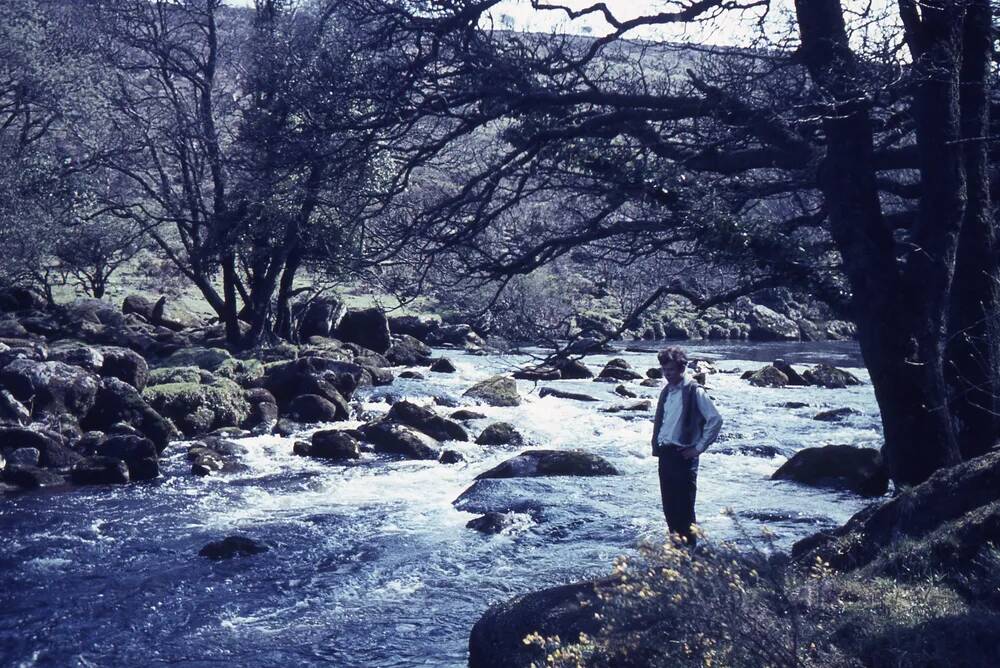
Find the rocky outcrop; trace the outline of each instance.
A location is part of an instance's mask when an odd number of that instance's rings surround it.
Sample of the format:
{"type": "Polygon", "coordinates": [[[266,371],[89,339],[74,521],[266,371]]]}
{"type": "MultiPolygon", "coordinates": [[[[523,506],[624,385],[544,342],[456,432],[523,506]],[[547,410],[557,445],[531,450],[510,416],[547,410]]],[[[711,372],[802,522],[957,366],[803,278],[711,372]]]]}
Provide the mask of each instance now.
{"type": "MultiPolygon", "coordinates": [[[[904,577],[933,570],[953,578],[964,587],[975,584],[977,569],[989,568],[989,553],[1000,538],[1000,450],[994,450],[984,455],[936,472],[922,484],[902,490],[890,500],[863,509],[840,528],[803,539],[792,548],[793,558],[807,567],[819,558],[839,570],[850,570],[867,567],[875,573],[904,577]]],[[[971,591],[977,597],[987,593],[971,591]]]]}
{"type": "Polygon", "coordinates": [[[395,335],[404,334],[411,336],[421,341],[427,342],[429,335],[441,327],[441,321],[439,317],[435,316],[422,316],[409,315],[405,316],[393,316],[389,318],[389,325],[391,333],[395,335]]]}
{"type": "Polygon", "coordinates": [[[376,308],[356,310],[351,309],[346,312],[335,330],[336,337],[342,341],[356,343],[379,353],[384,353],[391,347],[392,343],[388,321],[384,313],[376,308]]]}
{"type": "Polygon", "coordinates": [[[486,612],[474,625],[469,638],[469,668],[527,668],[533,665],[545,665],[545,652],[538,647],[524,642],[524,637],[536,632],[544,637],[559,636],[569,641],[578,638],[580,633],[596,636],[603,624],[594,615],[601,610],[601,602],[596,590],[601,583],[581,582],[532,592],[492,606],[486,612]]]}
{"type": "Polygon", "coordinates": [[[807,448],[797,452],[772,475],[773,480],[788,480],[812,486],[833,488],[846,490],[865,496],[881,496],[888,490],[888,474],[878,450],[847,445],[829,445],[820,447],[807,448]]]}
{"type": "Polygon", "coordinates": [[[21,402],[32,407],[32,415],[36,417],[47,414],[52,415],[68,413],[78,418],[83,416],[93,407],[98,387],[97,378],[83,369],[60,362],[39,362],[24,358],[11,361],[0,372],[0,382],[21,402]]]}
{"type": "Polygon", "coordinates": [[[155,410],[139,393],[132,385],[117,378],[110,377],[102,379],[96,395],[94,406],[81,421],[82,428],[88,430],[106,431],[116,424],[123,423],[133,426],[154,443],[158,452],[162,452],[176,433],[172,424],[155,410]]]}
{"type": "Polygon", "coordinates": [[[503,478],[552,476],[594,476],[619,475],[617,469],[604,459],[596,455],[579,450],[541,450],[526,451],[477,476],[476,480],[503,478]]]}
{"type": "Polygon", "coordinates": [[[515,379],[504,375],[495,375],[474,385],[464,392],[463,396],[477,400],[492,406],[517,406],[521,403],[515,379]]]}
{"type": "Polygon", "coordinates": [[[365,369],[356,364],[317,356],[308,356],[270,366],[259,384],[273,394],[280,407],[285,407],[295,397],[301,394],[316,394],[331,399],[325,387],[333,388],[344,400],[349,400],[365,376],[365,369]]]}
{"type": "Polygon", "coordinates": [[[451,440],[468,441],[469,436],[464,427],[452,420],[437,415],[431,410],[407,401],[399,401],[391,407],[385,419],[394,422],[412,427],[439,441],[451,440]]]}

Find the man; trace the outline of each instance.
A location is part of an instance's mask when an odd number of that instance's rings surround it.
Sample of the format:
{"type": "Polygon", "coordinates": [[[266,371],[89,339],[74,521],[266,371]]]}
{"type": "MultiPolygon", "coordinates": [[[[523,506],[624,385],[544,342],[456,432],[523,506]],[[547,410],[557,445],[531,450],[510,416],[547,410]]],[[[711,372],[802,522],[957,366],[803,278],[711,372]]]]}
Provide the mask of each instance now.
{"type": "Polygon", "coordinates": [[[687,355],[680,347],[668,347],[659,352],[658,359],[667,385],[660,395],[655,416],[652,441],[653,455],[659,458],[658,469],[664,514],[670,531],[679,534],[692,548],[696,543],[696,538],[691,527],[695,522],[695,504],[698,463],[698,458],[717,438],[722,425],[722,419],[708,395],[700,385],[686,375],[687,355]]]}

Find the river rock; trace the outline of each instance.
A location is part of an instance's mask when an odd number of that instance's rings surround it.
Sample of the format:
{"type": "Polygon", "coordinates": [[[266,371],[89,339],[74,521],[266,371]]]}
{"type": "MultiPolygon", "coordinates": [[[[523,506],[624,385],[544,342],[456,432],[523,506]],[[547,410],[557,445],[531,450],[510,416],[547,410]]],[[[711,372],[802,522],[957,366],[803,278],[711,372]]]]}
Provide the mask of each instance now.
{"type": "Polygon", "coordinates": [[[404,371],[399,374],[399,377],[405,379],[419,380],[423,380],[426,378],[421,372],[409,371],[404,371]]]}
{"type": "Polygon", "coordinates": [[[889,479],[879,451],[875,449],[844,445],[829,445],[827,446],[806,448],[797,452],[772,475],[773,480],[789,480],[812,486],[844,489],[865,496],[881,496],[887,491],[889,479]]]}
{"type": "Polygon", "coordinates": [[[520,446],[524,444],[524,438],[511,424],[504,422],[497,422],[486,427],[476,439],[476,443],[482,445],[496,446],[501,445],[509,445],[520,446]]]}
{"type": "Polygon", "coordinates": [[[159,471],[157,458],[158,452],[156,445],[149,439],[130,435],[118,435],[109,437],[97,447],[97,454],[101,456],[122,459],[128,467],[129,479],[133,481],[148,480],[158,477],[159,471]]]}
{"type": "MultiPolygon", "coordinates": [[[[609,348],[606,342],[603,338],[595,336],[582,336],[571,341],[566,347],[565,352],[569,354],[592,354],[596,353],[607,352],[609,348]]],[[[563,378],[567,378],[564,374],[563,378]]]]}
{"type": "Polygon", "coordinates": [[[753,305],[746,319],[750,327],[749,338],[754,341],[792,341],[799,340],[800,332],[798,324],[789,318],[763,305],[753,305]]]}
{"type": "Polygon", "coordinates": [[[542,387],[539,391],[539,397],[544,398],[550,396],[562,399],[586,402],[596,402],[600,400],[588,394],[571,392],[552,387],[542,387]]]}
{"type": "Polygon", "coordinates": [[[541,450],[526,451],[477,476],[475,480],[501,478],[552,476],[592,476],[619,475],[617,469],[604,459],[599,456],[579,450],[541,450]]]}
{"type": "Polygon", "coordinates": [[[349,400],[365,376],[365,370],[357,364],[315,356],[308,356],[270,366],[259,384],[271,392],[277,400],[279,406],[286,406],[296,395],[309,393],[323,394],[315,391],[315,384],[318,379],[330,384],[344,399],[349,400]]]}
{"type": "Polygon", "coordinates": [[[304,394],[294,398],[289,404],[288,415],[291,419],[301,423],[309,423],[330,422],[349,418],[346,403],[339,407],[335,404],[322,396],[311,394],[304,394]]]}
{"type": "Polygon", "coordinates": [[[376,307],[358,310],[350,309],[346,312],[335,330],[335,336],[343,342],[353,342],[380,353],[388,351],[392,344],[388,321],[384,313],[376,307]]]}
{"type": "Polygon", "coordinates": [[[19,424],[23,425],[28,424],[31,420],[30,411],[8,391],[0,389],[0,421],[9,424],[19,424]]]}
{"type": "Polygon", "coordinates": [[[516,382],[513,378],[503,375],[495,375],[474,385],[464,392],[463,396],[478,400],[492,406],[518,406],[521,402],[518,394],[516,382]]]}
{"type": "Polygon", "coordinates": [[[391,333],[395,335],[404,334],[411,336],[421,341],[427,341],[428,337],[430,333],[440,328],[442,323],[438,316],[425,316],[408,315],[389,317],[389,325],[391,333]]]}
{"type": "Polygon", "coordinates": [[[803,372],[802,376],[810,385],[814,385],[830,389],[840,389],[849,386],[854,386],[862,384],[860,380],[855,376],[848,372],[826,364],[820,364],[813,368],[803,372]]]}
{"type": "Polygon", "coordinates": [[[640,382],[640,385],[646,387],[658,387],[662,384],[660,380],[653,378],[646,378],[640,382]]]}
{"type": "Polygon", "coordinates": [[[147,387],[142,395],[157,413],[169,419],[185,436],[190,437],[206,433],[221,427],[238,426],[244,423],[250,412],[250,406],[245,397],[244,391],[235,382],[225,379],[217,379],[210,384],[172,383],[147,387]]]}
{"type": "Polygon", "coordinates": [[[130,483],[129,469],[126,463],[120,459],[114,457],[98,456],[90,456],[77,463],[71,471],[70,478],[73,483],[81,485],[124,484],[130,483]]]}
{"type": "Polygon", "coordinates": [[[385,356],[394,366],[419,366],[431,363],[432,352],[431,348],[414,337],[404,334],[396,337],[385,356]]]}
{"type": "Polygon", "coordinates": [[[215,376],[210,372],[198,368],[194,366],[187,366],[185,367],[167,367],[154,369],[149,372],[148,379],[147,388],[153,386],[174,383],[179,383],[208,384],[215,380],[215,376]]]}
{"type": "Polygon", "coordinates": [[[715,454],[733,455],[735,454],[765,458],[773,458],[778,456],[789,457],[793,454],[789,449],[763,444],[746,444],[742,445],[729,445],[713,446],[710,451],[715,454]]]}
{"type": "Polygon", "coordinates": [[[32,466],[24,466],[9,463],[3,471],[3,481],[11,485],[24,489],[35,489],[62,485],[66,483],[66,479],[61,475],[52,471],[32,466]]]}
{"type": "Polygon", "coordinates": [[[487,416],[478,412],[465,409],[460,409],[454,412],[450,415],[451,419],[464,421],[481,419],[485,419],[487,416]]]}
{"type": "Polygon", "coordinates": [[[614,388],[615,395],[616,394],[623,397],[630,398],[635,398],[638,396],[623,385],[619,385],[614,388]]]}
{"type": "Polygon", "coordinates": [[[276,398],[269,392],[262,388],[255,388],[247,391],[246,398],[250,406],[250,411],[246,420],[242,426],[251,430],[253,434],[267,434],[271,432],[276,424],[279,417],[279,411],[276,398]]]}
{"type": "Polygon", "coordinates": [[[408,426],[386,421],[379,421],[362,426],[360,430],[366,440],[372,443],[376,452],[390,454],[401,455],[408,459],[429,460],[437,460],[439,456],[439,449],[437,441],[417,430],[408,426]]]}
{"type": "Polygon", "coordinates": [[[647,399],[636,402],[606,408],[602,409],[602,412],[610,413],[633,412],[650,411],[652,408],[652,401],[647,399]]]}
{"type": "Polygon", "coordinates": [[[27,359],[18,359],[11,362],[0,371],[0,381],[19,401],[32,405],[32,415],[52,414],[56,415],[67,412],[79,418],[86,414],[94,404],[98,386],[96,378],[82,369],[59,362],[39,362],[27,359]]]}
{"type": "Polygon", "coordinates": [[[102,378],[96,397],[94,406],[81,421],[81,426],[87,430],[108,431],[114,424],[123,422],[134,427],[155,444],[158,452],[162,452],[177,433],[172,424],[155,410],[139,393],[131,384],[114,377],[102,378]]]}
{"type": "Polygon", "coordinates": [[[562,372],[555,368],[543,366],[517,370],[512,375],[516,379],[531,381],[535,382],[544,381],[558,380],[562,378],[562,372]]]}
{"type": "Polygon", "coordinates": [[[310,443],[300,442],[295,444],[294,452],[298,455],[335,460],[358,459],[361,455],[360,444],[354,437],[341,430],[323,430],[313,434],[310,443]]]}
{"type": "Polygon", "coordinates": [[[180,349],[170,355],[163,361],[162,366],[169,367],[195,367],[213,372],[225,362],[234,358],[226,349],[217,348],[193,346],[180,349]]]}
{"type": "Polygon", "coordinates": [[[222,457],[216,452],[206,449],[207,451],[197,453],[193,460],[191,470],[192,474],[201,477],[206,477],[221,472],[225,469],[226,464],[222,457]]]}
{"type": "Polygon", "coordinates": [[[514,525],[514,519],[511,514],[495,512],[489,512],[466,523],[466,527],[489,535],[502,533],[502,531],[514,525]]]}
{"type": "Polygon", "coordinates": [[[468,349],[479,349],[485,346],[485,341],[466,323],[443,325],[428,334],[425,341],[431,345],[448,345],[468,349]]]}
{"type": "Polygon", "coordinates": [[[747,379],[750,384],[756,387],[769,387],[776,388],[785,387],[788,383],[788,377],[781,371],[774,366],[768,365],[757,371],[750,373],[747,379]]]}
{"type": "Polygon", "coordinates": [[[562,379],[571,380],[576,380],[593,378],[594,374],[581,360],[573,359],[564,359],[560,358],[552,361],[552,366],[559,371],[562,379]]]}
{"type": "Polygon", "coordinates": [[[522,642],[526,636],[536,632],[545,637],[557,635],[568,642],[579,637],[580,633],[597,636],[604,623],[594,615],[601,610],[602,604],[597,592],[598,582],[582,582],[537,591],[522,595],[505,602],[492,605],[474,625],[470,634],[468,668],[527,668],[533,665],[542,666],[546,664],[545,653],[541,648],[522,642]]]}
{"type": "Polygon", "coordinates": [[[305,340],[312,336],[318,336],[329,337],[336,329],[347,311],[346,305],[341,300],[331,296],[311,300],[305,307],[300,318],[299,331],[299,340],[305,340]]]}
{"type": "Polygon", "coordinates": [[[221,540],[208,543],[199,551],[199,555],[212,560],[220,560],[259,554],[269,551],[269,547],[254,539],[241,536],[230,536],[221,540]]]}
{"type": "Polygon", "coordinates": [[[430,371],[441,373],[455,373],[457,369],[452,361],[445,357],[434,360],[430,367],[430,371]]]}
{"type": "Polygon", "coordinates": [[[448,449],[443,449],[440,454],[438,461],[443,464],[448,464],[446,465],[464,463],[467,461],[464,455],[456,450],[448,449]]]}
{"type": "Polygon", "coordinates": [[[452,420],[436,415],[433,411],[407,401],[400,401],[392,405],[386,416],[386,420],[410,426],[426,434],[436,440],[443,441],[447,440],[468,441],[469,437],[464,427],[452,420]]]}
{"type": "Polygon", "coordinates": [[[611,366],[610,363],[599,373],[598,378],[603,379],[611,379],[621,381],[641,380],[643,377],[638,373],[628,368],[624,368],[619,366],[611,366]]]}
{"type": "Polygon", "coordinates": [[[67,304],[63,304],[60,308],[67,322],[74,323],[89,323],[103,325],[118,328],[126,328],[126,322],[123,313],[111,304],[100,299],[86,298],[79,298],[67,304]]]}
{"type": "Polygon", "coordinates": [[[141,392],[145,387],[148,381],[149,371],[147,362],[141,355],[127,348],[111,346],[105,346],[100,349],[103,359],[103,363],[99,370],[99,374],[103,377],[113,377],[128,383],[141,392]]]}
{"type": "Polygon", "coordinates": [[[827,422],[839,422],[851,415],[857,414],[860,412],[850,407],[841,407],[843,408],[832,409],[818,413],[812,418],[815,420],[827,422]]]}
{"type": "Polygon", "coordinates": [[[996,572],[988,566],[995,548],[1000,522],[1000,450],[994,449],[988,453],[953,466],[939,469],[921,484],[898,490],[898,494],[880,504],[867,507],[855,515],[842,527],[806,538],[793,546],[792,557],[806,569],[819,558],[836,569],[844,571],[865,567],[874,574],[909,577],[906,573],[934,573],[936,577],[945,577],[972,597],[984,597],[996,572]]]}
{"type": "Polygon", "coordinates": [[[18,447],[10,452],[8,456],[9,464],[13,466],[30,467],[37,467],[40,465],[41,453],[40,449],[33,447],[18,447]]]}
{"type": "Polygon", "coordinates": [[[48,357],[49,361],[59,362],[84,369],[92,373],[98,373],[102,367],[104,362],[103,354],[98,350],[85,344],[73,341],[53,343],[50,347],[48,357]]]}
{"type": "Polygon", "coordinates": [[[83,457],[77,452],[59,442],[53,440],[41,451],[38,464],[43,467],[58,469],[68,469],[80,461],[83,457]]]}

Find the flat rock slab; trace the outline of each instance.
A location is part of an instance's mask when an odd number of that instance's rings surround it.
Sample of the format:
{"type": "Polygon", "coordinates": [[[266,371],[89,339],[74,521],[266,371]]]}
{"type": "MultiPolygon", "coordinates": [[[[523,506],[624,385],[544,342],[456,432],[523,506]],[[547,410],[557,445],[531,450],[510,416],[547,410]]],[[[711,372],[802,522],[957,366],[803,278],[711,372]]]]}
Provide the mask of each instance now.
{"type": "Polygon", "coordinates": [[[887,491],[889,479],[879,451],[872,448],[864,448],[848,445],[829,445],[821,447],[806,448],[796,453],[771,476],[775,480],[788,480],[811,486],[836,488],[851,491],[864,496],[881,496],[887,491]]]}
{"type": "Polygon", "coordinates": [[[596,402],[600,400],[590,395],[580,393],[565,391],[550,387],[542,387],[539,392],[539,396],[543,398],[550,396],[563,399],[587,402],[596,402]]]}
{"type": "Polygon", "coordinates": [[[528,450],[479,475],[476,479],[558,476],[603,476],[620,474],[616,468],[600,456],[578,450],[528,450]]]}

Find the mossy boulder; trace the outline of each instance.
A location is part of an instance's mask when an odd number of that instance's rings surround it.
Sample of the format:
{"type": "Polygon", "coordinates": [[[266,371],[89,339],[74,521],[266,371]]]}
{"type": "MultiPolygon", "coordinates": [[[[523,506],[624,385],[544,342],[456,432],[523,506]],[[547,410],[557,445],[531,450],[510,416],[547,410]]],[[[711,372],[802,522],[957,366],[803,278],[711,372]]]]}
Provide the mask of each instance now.
{"type": "Polygon", "coordinates": [[[789,380],[787,375],[774,366],[769,365],[749,375],[748,380],[750,384],[756,387],[768,387],[777,388],[784,387],[788,384],[789,380]]]}
{"type": "Polygon", "coordinates": [[[36,417],[43,415],[57,415],[68,413],[76,417],[82,417],[93,406],[98,387],[97,377],[83,369],[60,362],[42,362],[21,358],[10,362],[0,372],[0,382],[20,401],[32,407],[32,415],[36,417]]]}
{"type": "Polygon", "coordinates": [[[256,381],[264,376],[264,365],[259,361],[255,359],[241,360],[243,359],[227,359],[215,368],[213,372],[218,377],[230,379],[244,387],[248,387],[256,381]]]}
{"type": "Polygon", "coordinates": [[[149,387],[144,391],[143,396],[158,413],[171,420],[184,435],[190,437],[224,427],[233,427],[241,425],[249,416],[250,408],[243,389],[233,381],[226,379],[217,379],[209,384],[200,384],[183,382],[162,384],[149,387]]]}
{"type": "Polygon", "coordinates": [[[163,361],[162,366],[169,367],[179,367],[194,366],[209,371],[216,371],[225,361],[233,360],[233,356],[227,351],[221,348],[195,347],[182,348],[171,354],[163,361]]]}
{"type": "Polygon", "coordinates": [[[180,367],[167,367],[155,369],[149,372],[147,386],[151,386],[174,383],[186,383],[201,384],[203,380],[208,380],[210,377],[202,370],[195,366],[184,366],[180,367]]]}
{"type": "Polygon", "coordinates": [[[826,364],[820,364],[815,367],[807,370],[803,372],[802,376],[810,385],[814,385],[830,389],[841,389],[850,386],[855,386],[863,384],[858,378],[851,373],[826,364]]]}
{"type": "Polygon", "coordinates": [[[503,375],[495,375],[474,385],[464,392],[463,396],[478,400],[492,406],[517,406],[521,404],[516,382],[513,378],[503,375]]]}
{"type": "Polygon", "coordinates": [[[98,390],[94,406],[81,421],[81,426],[88,430],[107,431],[117,424],[124,423],[134,427],[155,444],[158,452],[162,452],[176,433],[173,425],[152,407],[133,386],[116,378],[103,378],[98,390]]]}

